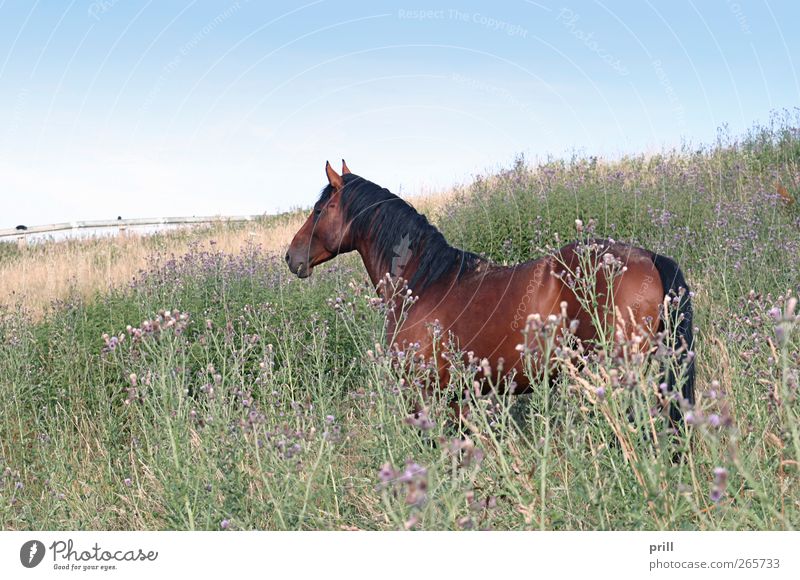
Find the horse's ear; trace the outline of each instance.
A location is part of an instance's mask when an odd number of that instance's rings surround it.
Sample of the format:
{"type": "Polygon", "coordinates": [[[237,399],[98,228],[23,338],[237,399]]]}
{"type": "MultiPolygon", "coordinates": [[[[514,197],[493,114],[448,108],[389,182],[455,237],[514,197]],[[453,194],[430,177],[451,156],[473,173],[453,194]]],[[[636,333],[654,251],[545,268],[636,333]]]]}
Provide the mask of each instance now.
{"type": "Polygon", "coordinates": [[[335,172],[330,163],[326,161],[326,168],[325,168],[329,183],[333,188],[337,190],[342,188],[344,184],[341,176],[335,172]]]}
{"type": "Polygon", "coordinates": [[[342,175],[346,175],[351,173],[351,172],[347,166],[347,165],[344,159],[342,159],[342,175]]]}

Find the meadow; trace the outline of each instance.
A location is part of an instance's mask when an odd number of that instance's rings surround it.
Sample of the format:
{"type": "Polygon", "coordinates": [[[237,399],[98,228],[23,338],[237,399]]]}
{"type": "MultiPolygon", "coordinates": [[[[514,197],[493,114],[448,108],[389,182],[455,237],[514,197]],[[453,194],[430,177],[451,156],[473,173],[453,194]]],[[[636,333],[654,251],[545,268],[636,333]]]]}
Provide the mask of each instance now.
{"type": "MultiPolygon", "coordinates": [[[[306,215],[302,212],[266,218],[258,224],[182,231],[137,238],[0,246],[0,529],[206,530],[472,530],[783,530],[800,528],[800,320],[797,305],[800,281],[800,112],[791,110],[737,137],[721,131],[716,142],[609,161],[585,155],[530,164],[521,157],[507,168],[420,204],[451,243],[505,264],[531,259],[576,237],[576,218],[597,236],[608,236],[671,256],[682,266],[693,293],[696,331],[697,403],[687,413],[680,461],[664,434],[669,427],[655,405],[661,380],[657,368],[641,357],[596,356],[579,368],[557,356],[562,373],[528,395],[513,397],[473,388],[497,375],[477,358],[451,352],[455,388],[468,390],[469,424],[454,428],[445,401],[432,401],[420,418],[408,415],[426,375],[399,366],[383,343],[383,309],[356,255],[343,256],[319,268],[307,281],[294,278],[283,261],[286,244],[306,215]]],[[[526,332],[552,333],[546,322],[528,325],[526,332]]]]}

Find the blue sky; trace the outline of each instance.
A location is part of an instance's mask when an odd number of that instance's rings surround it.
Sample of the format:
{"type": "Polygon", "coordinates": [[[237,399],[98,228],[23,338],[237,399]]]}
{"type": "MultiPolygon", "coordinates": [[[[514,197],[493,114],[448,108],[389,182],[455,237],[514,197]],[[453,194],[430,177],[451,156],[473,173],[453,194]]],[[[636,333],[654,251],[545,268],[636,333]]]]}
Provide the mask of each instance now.
{"type": "Polygon", "coordinates": [[[609,156],[713,140],[720,124],[737,133],[768,119],[771,111],[800,105],[800,40],[793,27],[800,19],[800,2],[786,1],[553,2],[549,0],[492,2],[307,2],[94,0],[0,0],[0,227],[103,218],[272,212],[312,204],[324,182],[324,161],[345,158],[354,172],[403,194],[439,189],[510,164],[519,152],[534,160],[577,152],[609,156]]]}

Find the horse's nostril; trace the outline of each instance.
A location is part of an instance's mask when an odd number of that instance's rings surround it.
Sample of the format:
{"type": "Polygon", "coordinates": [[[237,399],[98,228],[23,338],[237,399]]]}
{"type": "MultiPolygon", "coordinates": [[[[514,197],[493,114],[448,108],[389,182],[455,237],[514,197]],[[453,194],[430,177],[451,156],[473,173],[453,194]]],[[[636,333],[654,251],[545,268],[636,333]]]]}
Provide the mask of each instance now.
{"type": "Polygon", "coordinates": [[[288,264],[290,261],[290,256],[288,252],[287,252],[285,256],[285,260],[288,264]]]}

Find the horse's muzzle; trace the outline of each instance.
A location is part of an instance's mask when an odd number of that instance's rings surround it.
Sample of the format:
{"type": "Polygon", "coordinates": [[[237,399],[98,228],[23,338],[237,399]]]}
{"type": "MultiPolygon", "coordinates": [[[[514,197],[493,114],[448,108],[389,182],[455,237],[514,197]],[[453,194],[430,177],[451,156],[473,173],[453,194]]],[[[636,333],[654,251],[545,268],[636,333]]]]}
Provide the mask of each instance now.
{"type": "Polygon", "coordinates": [[[296,259],[291,252],[287,252],[285,259],[291,272],[296,275],[301,279],[309,277],[311,275],[312,269],[308,265],[307,261],[300,259],[296,259]]]}

